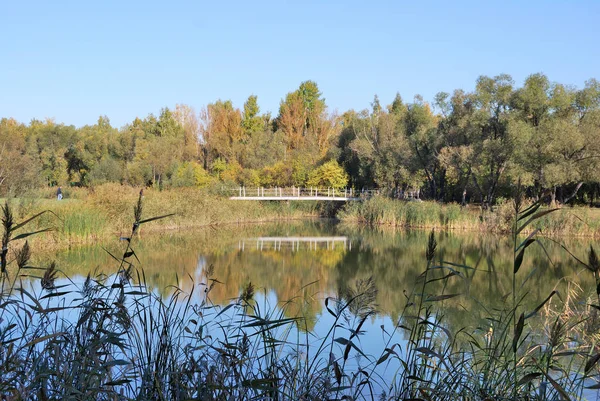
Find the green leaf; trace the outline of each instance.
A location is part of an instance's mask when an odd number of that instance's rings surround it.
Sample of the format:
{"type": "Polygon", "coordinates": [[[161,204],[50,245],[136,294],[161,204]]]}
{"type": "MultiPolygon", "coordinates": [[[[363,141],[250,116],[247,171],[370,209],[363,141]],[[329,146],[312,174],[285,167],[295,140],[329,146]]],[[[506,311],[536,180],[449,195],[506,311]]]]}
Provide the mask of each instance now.
{"type": "Polygon", "coordinates": [[[425,301],[428,302],[432,302],[441,301],[455,297],[460,295],[462,295],[458,293],[456,294],[447,294],[435,296],[431,296],[426,299],[425,301]]]}
{"type": "Polygon", "coordinates": [[[19,223],[13,227],[12,226],[12,231],[15,231],[24,226],[31,221],[42,215],[47,212],[49,212],[49,210],[46,210],[39,213],[20,223],[19,223]]]}
{"type": "Polygon", "coordinates": [[[566,401],[570,401],[571,400],[569,396],[562,386],[546,373],[545,374],[546,378],[549,380],[552,385],[557,391],[561,396],[562,399],[566,401]]]}
{"type": "Polygon", "coordinates": [[[515,252],[522,248],[524,246],[528,245],[528,244],[535,235],[540,231],[539,229],[535,229],[534,231],[530,233],[528,237],[515,249],[515,252]]]}
{"type": "Polygon", "coordinates": [[[523,312],[520,316],[516,326],[515,329],[512,346],[514,354],[515,353],[517,353],[518,343],[523,331],[525,318],[523,312]]]}
{"type": "Polygon", "coordinates": [[[525,210],[524,210],[522,215],[518,218],[518,222],[519,221],[529,216],[537,211],[541,205],[541,201],[537,201],[525,210]]]}
{"type": "Polygon", "coordinates": [[[120,359],[116,359],[118,360],[112,360],[103,364],[104,369],[105,368],[108,368],[116,366],[125,366],[130,365],[130,362],[120,359]]]}
{"type": "Polygon", "coordinates": [[[553,208],[555,209],[551,209],[539,212],[535,214],[528,220],[518,229],[516,233],[517,235],[528,225],[532,222],[539,218],[544,216],[555,211],[560,210],[557,208],[553,208]]]}
{"type": "Polygon", "coordinates": [[[542,376],[542,373],[537,372],[535,373],[531,373],[527,374],[518,381],[517,386],[520,386],[526,384],[539,377],[542,376]]]}
{"type": "Polygon", "coordinates": [[[533,316],[550,300],[557,292],[556,290],[553,290],[547,298],[530,313],[524,318],[527,319],[533,316]]]}
{"type": "Polygon", "coordinates": [[[350,342],[347,339],[340,337],[333,340],[338,343],[344,345],[346,345],[350,342]]]}
{"type": "Polygon", "coordinates": [[[141,224],[157,220],[172,216],[176,215],[174,214],[176,213],[172,213],[166,215],[155,217],[150,218],[139,221],[138,224],[141,224]]]}
{"type": "Polygon", "coordinates": [[[589,358],[585,365],[585,369],[584,370],[587,375],[589,372],[600,359],[600,353],[598,353],[589,358]]]}
{"type": "Polygon", "coordinates": [[[58,297],[66,295],[72,292],[70,291],[65,291],[63,292],[53,292],[45,295],[40,298],[40,300],[54,297],[58,297]]]}
{"type": "Polygon", "coordinates": [[[523,261],[525,251],[528,246],[535,242],[537,242],[538,241],[533,239],[529,239],[525,241],[525,244],[515,259],[514,264],[514,273],[515,275],[518,271],[523,261]]]}
{"type": "Polygon", "coordinates": [[[30,236],[33,235],[45,232],[53,231],[53,229],[51,228],[48,228],[44,229],[32,232],[20,234],[13,238],[13,240],[16,240],[25,238],[30,236]]]}
{"type": "Polygon", "coordinates": [[[378,360],[376,363],[376,366],[381,364],[387,360],[389,358],[390,354],[389,352],[385,352],[378,360]]]}

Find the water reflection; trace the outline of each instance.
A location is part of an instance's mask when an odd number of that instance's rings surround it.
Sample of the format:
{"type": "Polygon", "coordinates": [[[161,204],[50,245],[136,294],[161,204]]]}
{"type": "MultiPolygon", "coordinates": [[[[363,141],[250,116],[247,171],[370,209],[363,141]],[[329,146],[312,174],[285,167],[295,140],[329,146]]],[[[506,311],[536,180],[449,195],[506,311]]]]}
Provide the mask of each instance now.
{"type": "Polygon", "coordinates": [[[238,250],[242,251],[246,250],[247,245],[254,249],[262,251],[271,249],[281,251],[282,246],[286,249],[291,249],[292,252],[301,250],[306,247],[310,251],[325,247],[325,249],[335,250],[336,246],[340,246],[345,250],[351,250],[352,246],[352,242],[345,236],[321,236],[317,237],[313,236],[298,236],[288,237],[263,237],[243,239],[238,242],[238,250]]]}
{"type": "MultiPolygon", "coordinates": [[[[195,285],[206,281],[206,269],[214,265],[214,277],[223,283],[214,287],[210,295],[213,302],[225,305],[238,296],[244,285],[251,281],[258,290],[274,294],[278,301],[302,300],[286,310],[288,314],[303,313],[307,318],[310,330],[323,312],[324,298],[339,293],[359,279],[373,278],[378,290],[377,301],[380,316],[396,320],[406,300],[405,293],[413,288],[416,279],[425,267],[425,249],[428,233],[420,231],[383,231],[341,226],[325,221],[307,221],[247,226],[236,226],[183,233],[169,233],[156,236],[142,236],[134,247],[144,269],[148,284],[166,296],[171,295],[174,285],[188,291],[195,285]]],[[[431,283],[430,293],[459,293],[463,295],[444,301],[445,322],[455,328],[477,325],[486,312],[481,306],[488,308],[499,307],[512,288],[512,245],[507,238],[470,233],[437,233],[438,247],[435,264],[450,262],[461,275],[431,283]]],[[[531,246],[517,277],[518,289],[525,297],[526,308],[532,309],[554,289],[564,292],[567,281],[574,282],[586,289],[592,289],[593,277],[553,241],[541,239],[544,247],[531,246]]],[[[90,247],[63,252],[56,255],[42,255],[42,259],[56,258],[61,269],[67,276],[86,275],[90,270],[110,274],[116,270],[115,262],[102,247],[90,247]]],[[[586,239],[575,242],[563,241],[572,253],[584,259],[590,244],[586,239]]],[[[104,245],[110,253],[119,255],[122,244],[116,243],[104,245]]]]}

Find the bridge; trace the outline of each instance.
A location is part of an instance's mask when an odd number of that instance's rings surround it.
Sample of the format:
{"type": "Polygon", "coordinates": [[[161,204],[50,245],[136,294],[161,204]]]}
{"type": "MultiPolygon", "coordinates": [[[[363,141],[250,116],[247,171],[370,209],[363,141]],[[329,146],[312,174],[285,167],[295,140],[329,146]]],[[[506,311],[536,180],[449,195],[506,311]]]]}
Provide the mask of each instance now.
{"type": "Polygon", "coordinates": [[[370,190],[356,191],[352,188],[348,189],[320,188],[301,188],[297,187],[285,188],[280,187],[270,188],[259,187],[253,188],[239,187],[239,189],[230,190],[237,193],[228,199],[235,200],[266,201],[338,201],[342,202],[355,201],[362,201],[369,198],[378,193],[378,190],[370,190]]]}
{"type": "Polygon", "coordinates": [[[331,237],[268,237],[248,238],[239,241],[238,248],[241,251],[253,249],[261,251],[266,250],[270,250],[281,251],[282,249],[289,249],[293,252],[303,249],[311,251],[315,251],[320,249],[331,250],[339,249],[350,250],[353,248],[351,242],[346,236],[335,236],[331,237]]]}

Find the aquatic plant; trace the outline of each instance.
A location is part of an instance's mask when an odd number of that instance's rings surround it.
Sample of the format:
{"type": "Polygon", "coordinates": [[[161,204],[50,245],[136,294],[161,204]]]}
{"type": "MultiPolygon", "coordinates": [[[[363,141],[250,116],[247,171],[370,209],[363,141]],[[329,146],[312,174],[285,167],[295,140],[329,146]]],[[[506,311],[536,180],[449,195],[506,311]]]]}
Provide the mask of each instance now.
{"type": "MultiPolygon", "coordinates": [[[[294,299],[273,303],[249,282],[236,298],[224,307],[211,302],[211,290],[226,283],[218,282],[218,267],[206,267],[203,279],[187,292],[175,286],[166,300],[149,287],[134,242],[141,226],[170,216],[145,218],[145,202],[139,193],[129,234],[122,237],[123,251],[120,255],[111,254],[116,266],[112,275],[90,273],[82,282],[63,279],[59,265],[31,266],[29,244],[16,245],[42,229],[20,233],[42,213],[16,223],[9,204],[3,206],[2,274],[0,300],[0,394],[11,400],[91,399],[104,400],[242,400],[403,399],[440,400],[529,400],[582,399],[585,388],[595,389],[599,356],[591,337],[576,338],[572,333],[590,321],[591,312],[600,306],[592,304],[585,313],[568,320],[563,313],[553,316],[547,310],[558,295],[554,290],[539,306],[526,311],[521,283],[528,279],[521,267],[529,246],[540,245],[535,228],[523,239],[520,233],[553,210],[541,209],[541,200],[528,206],[520,196],[515,197],[512,240],[514,244],[512,292],[505,295],[503,308],[487,309],[486,325],[450,331],[445,325],[444,302],[466,295],[447,291],[449,282],[462,279],[471,267],[446,261],[437,255],[436,237],[432,231],[425,249],[423,269],[416,283],[407,283],[404,307],[393,327],[381,328],[386,344],[376,355],[368,354],[362,346],[365,322],[377,312],[375,280],[366,278],[323,299],[330,329],[321,337],[310,331],[305,315],[297,314],[307,297],[314,298],[308,283],[294,299]],[[532,322],[546,310],[544,330],[538,331],[532,322]]],[[[599,282],[598,259],[592,248],[585,266],[599,282]]]]}

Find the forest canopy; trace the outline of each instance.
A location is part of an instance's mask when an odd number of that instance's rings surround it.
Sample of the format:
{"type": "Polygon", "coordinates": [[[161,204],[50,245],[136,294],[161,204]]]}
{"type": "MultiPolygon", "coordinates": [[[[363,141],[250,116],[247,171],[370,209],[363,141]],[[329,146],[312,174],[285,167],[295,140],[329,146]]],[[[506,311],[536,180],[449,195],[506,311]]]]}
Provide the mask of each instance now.
{"type": "Polygon", "coordinates": [[[221,181],[222,185],[267,186],[315,186],[376,188],[393,197],[413,196],[447,202],[494,204],[499,197],[508,197],[517,181],[523,184],[532,198],[548,191],[556,201],[593,202],[600,188],[600,82],[592,78],[580,89],[551,81],[543,74],[531,74],[519,88],[507,74],[478,77],[473,91],[458,89],[451,93],[439,92],[430,103],[417,96],[408,103],[399,94],[385,107],[376,95],[369,109],[338,114],[328,111],[326,101],[315,82],[307,80],[281,100],[277,116],[261,112],[257,96],[250,96],[240,109],[228,100],[218,100],[199,111],[185,105],[162,109],[160,114],[139,118],[119,129],[112,127],[107,116],[99,117],[97,123],[78,128],[50,120],[22,123],[10,118],[0,119],[0,196],[17,196],[35,188],[62,185],[90,187],[108,182],[134,186],[175,187],[202,187],[221,181]]]}

